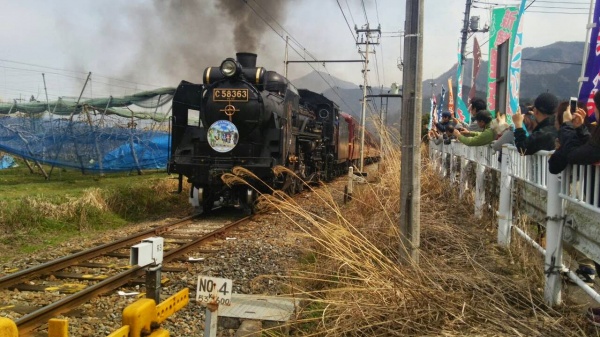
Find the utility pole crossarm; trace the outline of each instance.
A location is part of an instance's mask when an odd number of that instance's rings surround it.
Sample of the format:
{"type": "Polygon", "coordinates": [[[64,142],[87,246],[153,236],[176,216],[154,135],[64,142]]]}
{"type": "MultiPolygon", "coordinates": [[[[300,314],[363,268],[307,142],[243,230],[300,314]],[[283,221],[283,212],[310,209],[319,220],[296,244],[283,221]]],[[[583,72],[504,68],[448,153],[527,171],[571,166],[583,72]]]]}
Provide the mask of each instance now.
{"type": "Polygon", "coordinates": [[[402,94],[375,94],[371,95],[366,95],[365,97],[369,98],[370,97],[380,97],[397,98],[401,98],[403,97],[402,94]]]}
{"type": "Polygon", "coordinates": [[[365,60],[289,60],[284,62],[287,64],[292,63],[359,63],[359,62],[364,64],[365,60]]]}

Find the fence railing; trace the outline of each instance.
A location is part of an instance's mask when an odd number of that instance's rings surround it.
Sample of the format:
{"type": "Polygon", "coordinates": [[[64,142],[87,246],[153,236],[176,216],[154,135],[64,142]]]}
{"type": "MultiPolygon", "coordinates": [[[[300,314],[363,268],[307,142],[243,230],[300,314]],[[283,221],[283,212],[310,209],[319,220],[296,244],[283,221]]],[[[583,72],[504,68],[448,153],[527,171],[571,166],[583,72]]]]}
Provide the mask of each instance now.
{"type": "Polygon", "coordinates": [[[505,247],[510,246],[512,229],[544,255],[544,270],[546,277],[544,296],[547,303],[552,306],[561,303],[562,274],[566,275],[595,300],[600,303],[600,295],[562,264],[562,246],[564,241],[595,261],[600,261],[600,173],[600,166],[590,165],[571,165],[558,176],[548,172],[548,161],[551,151],[540,151],[534,155],[522,156],[514,146],[504,145],[501,155],[488,146],[470,147],[454,141],[450,144],[439,144],[429,143],[429,154],[433,167],[441,176],[454,182],[460,182],[460,196],[462,197],[467,189],[473,188],[475,201],[474,210],[476,216],[481,217],[486,206],[485,172],[490,170],[500,175],[498,205],[498,244],[505,247]],[[545,236],[546,248],[542,247],[521,228],[513,224],[515,201],[513,192],[539,196],[538,204],[529,207],[543,213],[541,221],[545,228],[545,236]],[[475,186],[469,186],[467,165],[474,165],[475,177],[475,186]],[[517,181],[525,186],[516,192],[517,181]]]}

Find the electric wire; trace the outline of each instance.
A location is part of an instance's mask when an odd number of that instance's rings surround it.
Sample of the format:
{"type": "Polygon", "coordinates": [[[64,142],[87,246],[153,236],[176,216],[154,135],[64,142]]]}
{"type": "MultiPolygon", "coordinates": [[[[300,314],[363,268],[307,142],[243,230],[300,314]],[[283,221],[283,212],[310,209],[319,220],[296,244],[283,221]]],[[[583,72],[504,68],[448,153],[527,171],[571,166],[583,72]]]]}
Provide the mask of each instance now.
{"type": "Polygon", "coordinates": [[[367,13],[365,5],[364,0],[361,0],[362,8],[366,23],[367,23],[367,26],[369,26],[369,22],[367,13]]]}
{"type": "MultiPolygon", "coordinates": [[[[23,65],[45,69],[68,72],[68,73],[81,74],[87,76],[88,71],[78,71],[67,69],[62,68],[58,68],[36,64],[16,61],[4,59],[0,59],[0,62],[4,62],[18,64],[23,65]]],[[[153,84],[148,84],[132,81],[121,79],[116,78],[94,72],[95,76],[104,78],[109,80],[122,82],[132,84],[145,86],[152,87],[160,87],[159,85],[153,84]]],[[[49,74],[54,74],[69,77],[69,75],[66,75],[55,72],[50,72],[44,71],[42,72],[49,74]]],[[[41,74],[42,71],[38,70],[41,74]]],[[[24,69],[23,67],[19,69],[24,69]]],[[[77,78],[76,76],[72,78],[77,78]]]]}
{"type": "MultiPolygon", "coordinates": [[[[352,108],[343,98],[340,94],[323,76],[312,64],[308,63],[308,64],[317,74],[332,90],[335,94],[347,108],[355,114],[357,113],[352,108]]],[[[285,41],[285,37],[279,32],[260,14],[259,14],[257,10],[249,4],[247,0],[242,0],[259,18],[273,30],[281,39],[285,41]]],[[[304,60],[306,59],[294,46],[290,44],[290,48],[300,57],[304,60]]],[[[306,52],[306,49],[300,45],[298,46],[304,49],[306,52]]],[[[333,76],[328,72],[327,72],[331,78],[333,76]]],[[[264,11],[265,11],[263,7],[258,6],[264,11]]],[[[317,59],[313,57],[313,61],[317,59]]]]}
{"type": "Polygon", "coordinates": [[[336,0],[337,3],[343,16],[345,21],[352,36],[356,43],[358,42],[356,37],[354,36],[354,32],[353,32],[351,27],[343,10],[339,2],[339,0],[336,0]]]}
{"type": "Polygon", "coordinates": [[[356,26],[356,23],[353,17],[352,12],[348,3],[348,0],[346,0],[346,5],[348,9],[348,11],[350,15],[353,25],[356,26]]]}

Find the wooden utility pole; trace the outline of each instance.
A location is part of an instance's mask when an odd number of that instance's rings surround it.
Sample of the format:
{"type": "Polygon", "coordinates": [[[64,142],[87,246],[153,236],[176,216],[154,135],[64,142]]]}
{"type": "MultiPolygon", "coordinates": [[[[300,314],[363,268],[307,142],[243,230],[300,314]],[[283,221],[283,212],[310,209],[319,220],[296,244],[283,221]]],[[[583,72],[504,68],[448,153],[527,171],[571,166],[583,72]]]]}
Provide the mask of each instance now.
{"type": "Polygon", "coordinates": [[[403,91],[402,112],[407,115],[402,117],[401,128],[402,145],[401,150],[401,178],[400,195],[401,199],[400,220],[401,245],[399,254],[404,263],[411,261],[418,263],[419,259],[420,233],[420,167],[421,163],[420,146],[420,124],[422,112],[422,82],[423,38],[423,15],[424,0],[407,0],[404,42],[405,49],[404,54],[403,91]]]}

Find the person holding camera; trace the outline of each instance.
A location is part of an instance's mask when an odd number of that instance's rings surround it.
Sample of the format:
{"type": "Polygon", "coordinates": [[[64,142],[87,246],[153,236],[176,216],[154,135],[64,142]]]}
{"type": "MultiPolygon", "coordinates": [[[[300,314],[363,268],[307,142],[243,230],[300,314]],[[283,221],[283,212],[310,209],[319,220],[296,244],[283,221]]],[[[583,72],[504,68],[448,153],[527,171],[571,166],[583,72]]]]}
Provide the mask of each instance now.
{"type": "Polygon", "coordinates": [[[566,168],[569,162],[568,157],[570,152],[584,143],[589,139],[590,135],[587,128],[583,122],[585,119],[585,110],[576,106],[571,107],[568,100],[559,104],[556,112],[555,123],[555,127],[558,131],[558,136],[555,141],[555,150],[548,161],[550,174],[558,174],[566,168]],[[560,146],[564,144],[567,146],[560,146]]]}
{"type": "Polygon", "coordinates": [[[452,122],[451,121],[451,113],[448,111],[444,111],[441,115],[441,121],[435,123],[435,127],[439,132],[444,133],[445,133],[448,126],[453,126],[452,122]]]}
{"type": "MultiPolygon", "coordinates": [[[[557,174],[561,172],[570,164],[588,165],[600,163],[600,128],[595,128],[590,135],[585,122],[587,113],[578,103],[575,97],[570,103],[566,102],[562,103],[557,110],[557,115],[558,125],[560,129],[558,138],[556,144],[556,149],[548,161],[550,173],[557,174]]],[[[575,272],[577,276],[590,286],[594,286],[594,280],[598,271],[598,264],[570,245],[565,244],[565,250],[578,262],[578,267],[575,272]]],[[[593,200],[595,194],[594,189],[599,188],[595,182],[598,178],[593,172],[589,176],[591,189],[588,193],[592,195],[591,202],[600,205],[600,200],[593,200]]],[[[600,115],[600,90],[594,94],[594,104],[595,106],[594,113],[597,120],[600,115]]]]}
{"type": "Polygon", "coordinates": [[[454,125],[451,120],[452,114],[448,111],[444,111],[441,116],[441,121],[435,123],[435,129],[430,130],[428,135],[430,140],[433,140],[436,145],[438,145],[442,142],[447,145],[451,143],[451,139],[453,139],[452,132],[454,129],[454,125]]]}
{"type": "Polygon", "coordinates": [[[542,93],[535,99],[533,107],[533,114],[536,124],[532,131],[528,135],[523,127],[525,114],[521,113],[520,107],[512,117],[515,128],[514,134],[515,140],[515,145],[522,155],[531,155],[541,150],[545,150],[550,151],[555,149],[555,139],[557,136],[557,131],[554,126],[554,112],[558,104],[558,99],[552,93],[542,93]]]}
{"type": "Polygon", "coordinates": [[[480,110],[475,114],[474,119],[478,127],[484,131],[478,132],[474,131],[470,131],[463,129],[459,129],[455,128],[453,132],[453,136],[455,136],[458,141],[468,146],[480,146],[487,145],[491,143],[495,140],[495,136],[493,130],[489,127],[492,120],[492,117],[490,112],[486,110],[480,110]]]}
{"type": "MultiPolygon", "coordinates": [[[[569,105],[562,113],[562,122],[559,117],[560,127],[558,142],[555,151],[549,159],[549,169],[551,173],[557,174],[563,171],[568,164],[578,164],[583,165],[600,163],[600,128],[596,127],[591,135],[584,123],[587,114],[584,109],[577,107],[576,103],[569,105]]],[[[600,90],[594,96],[594,101],[595,107],[594,112],[596,119],[600,116],[600,90]]]]}
{"type": "Polygon", "coordinates": [[[428,140],[433,142],[435,145],[439,145],[444,141],[443,136],[437,129],[433,128],[432,129],[428,131],[428,140]]]}

